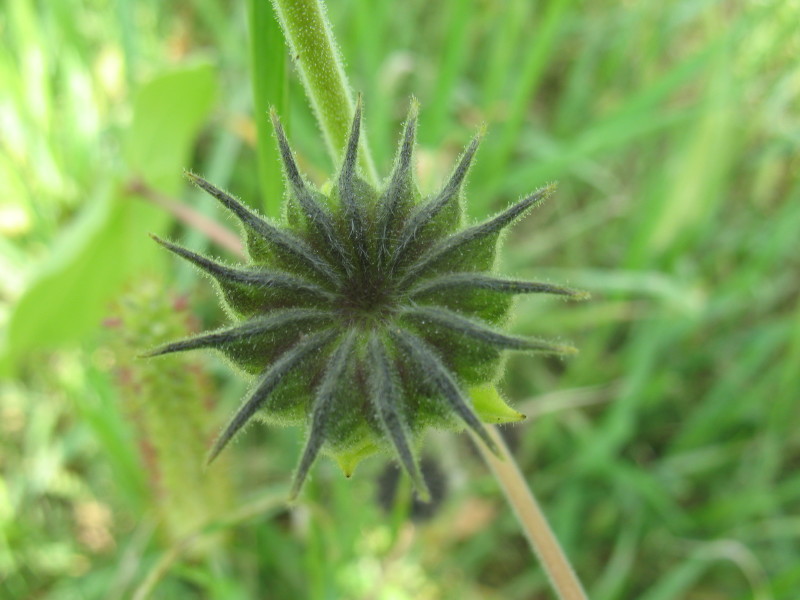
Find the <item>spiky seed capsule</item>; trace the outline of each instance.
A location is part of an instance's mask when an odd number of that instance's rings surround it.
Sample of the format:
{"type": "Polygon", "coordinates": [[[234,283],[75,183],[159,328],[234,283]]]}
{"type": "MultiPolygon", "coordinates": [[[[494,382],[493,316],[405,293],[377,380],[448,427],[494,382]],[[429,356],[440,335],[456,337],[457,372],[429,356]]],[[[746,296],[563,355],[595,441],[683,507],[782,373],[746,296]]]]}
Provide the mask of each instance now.
{"type": "Polygon", "coordinates": [[[509,335],[501,331],[515,294],[544,293],[583,298],[582,293],[560,286],[499,278],[492,272],[501,231],[550,195],[552,186],[536,191],[485,222],[469,227],[463,227],[462,188],[481,137],[473,139],[440,192],[423,199],[415,182],[413,161],[418,108],[413,103],[407,119],[392,173],[379,192],[359,177],[356,167],[362,108],[358,102],[342,166],[327,194],[315,189],[300,173],[279,120],[272,116],[288,187],[284,227],[270,222],[197,175],[189,174],[191,180],[222,203],[242,223],[250,265],[228,266],[161,239],[155,240],[214,278],[226,305],[238,321],[235,325],[162,346],[152,356],[199,348],[216,348],[242,369],[258,376],[255,386],[215,442],[207,460],[211,461],[256,414],[271,423],[308,424],[308,437],[291,490],[295,498],[320,450],[333,454],[348,475],[360,458],[382,448],[392,449],[422,497],[428,496],[415,454],[415,442],[426,427],[468,427],[493,447],[480,419],[497,422],[514,413],[493,395],[483,416],[465,389],[494,381],[505,349],[562,354],[575,350],[555,343],[509,335]]]}

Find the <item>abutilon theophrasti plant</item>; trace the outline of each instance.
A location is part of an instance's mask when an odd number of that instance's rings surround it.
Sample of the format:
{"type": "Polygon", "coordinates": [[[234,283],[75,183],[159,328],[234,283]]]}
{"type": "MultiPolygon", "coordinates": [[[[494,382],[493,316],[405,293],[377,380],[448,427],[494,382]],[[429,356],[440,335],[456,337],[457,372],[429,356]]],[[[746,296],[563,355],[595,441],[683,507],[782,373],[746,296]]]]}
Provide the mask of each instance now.
{"type": "Polygon", "coordinates": [[[552,193],[552,186],[538,190],[483,223],[464,228],[462,187],[480,141],[480,134],[469,144],[441,191],[423,197],[415,181],[413,160],[417,119],[416,105],[412,103],[391,174],[379,190],[360,177],[356,166],[361,126],[361,107],[358,103],[339,174],[319,190],[302,177],[278,118],[272,117],[288,185],[283,226],[269,221],[194,173],[189,178],[218,201],[242,223],[250,263],[245,266],[226,265],[161,239],[156,241],[213,277],[235,325],[162,346],[153,355],[203,348],[217,349],[243,370],[258,376],[254,387],[212,446],[209,456],[211,462],[249,421],[257,416],[272,424],[307,424],[307,439],[290,494],[295,498],[320,450],[336,457],[348,475],[359,458],[381,449],[392,450],[423,498],[428,493],[416,459],[415,444],[426,427],[468,427],[488,445],[494,447],[468,390],[497,380],[504,350],[566,354],[574,349],[558,344],[502,332],[515,294],[547,293],[576,297],[581,293],[551,284],[507,279],[492,273],[501,232],[552,193]]]}

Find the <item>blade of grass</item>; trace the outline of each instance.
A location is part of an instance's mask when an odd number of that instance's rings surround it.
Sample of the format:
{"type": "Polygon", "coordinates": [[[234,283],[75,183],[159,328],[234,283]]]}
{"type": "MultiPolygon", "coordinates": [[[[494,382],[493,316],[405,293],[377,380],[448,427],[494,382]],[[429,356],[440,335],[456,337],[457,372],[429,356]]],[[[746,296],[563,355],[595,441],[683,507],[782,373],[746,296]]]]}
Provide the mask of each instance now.
{"type": "Polygon", "coordinates": [[[496,20],[491,29],[491,46],[488,51],[488,57],[482,80],[481,91],[484,106],[486,110],[491,109],[501,96],[506,87],[509,75],[515,72],[514,63],[518,56],[517,52],[522,34],[529,17],[528,12],[535,6],[525,0],[514,0],[503,5],[503,10],[496,20]]]}
{"type": "Polygon", "coordinates": [[[387,167],[392,157],[395,132],[393,126],[391,111],[395,99],[393,86],[387,86],[388,73],[387,66],[387,45],[394,45],[394,33],[389,29],[392,5],[372,0],[358,0],[349,12],[353,16],[351,24],[353,34],[350,38],[346,35],[339,38],[343,43],[345,55],[356,61],[360,75],[357,79],[358,90],[363,89],[368,111],[370,130],[372,142],[371,146],[378,168],[387,167]]]}
{"type": "Polygon", "coordinates": [[[283,35],[271,4],[265,0],[248,0],[248,18],[250,41],[251,82],[253,86],[254,114],[257,131],[258,172],[262,199],[261,208],[267,216],[277,220],[281,215],[284,187],[283,176],[278,148],[275,142],[269,117],[269,107],[274,107],[281,116],[284,127],[288,133],[289,119],[289,84],[283,35]]]}
{"type": "MultiPolygon", "coordinates": [[[[273,0],[274,7],[306,92],[334,164],[338,167],[343,158],[354,109],[350,85],[345,74],[339,50],[334,38],[323,4],[318,0],[273,0]]],[[[369,183],[377,184],[378,177],[366,139],[366,132],[362,131],[359,160],[369,183]]]]}
{"type": "MultiPolygon", "coordinates": [[[[516,84],[511,93],[511,99],[506,118],[496,143],[492,143],[492,152],[486,152],[487,159],[476,165],[478,171],[474,180],[485,179],[485,189],[494,189],[507,171],[507,165],[517,145],[532,98],[535,96],[538,86],[555,51],[555,46],[564,21],[564,16],[571,5],[567,0],[555,0],[548,3],[541,21],[536,27],[531,46],[527,49],[526,57],[516,84]]],[[[473,208],[472,215],[477,216],[485,214],[487,207],[470,204],[473,208]]]]}
{"type": "Polygon", "coordinates": [[[470,30],[472,9],[471,3],[461,0],[450,0],[445,8],[441,8],[442,15],[446,15],[447,33],[441,60],[436,69],[435,83],[431,105],[426,110],[426,126],[419,131],[425,142],[432,145],[440,143],[445,131],[449,130],[451,120],[448,113],[452,111],[452,96],[462,69],[469,57],[467,38],[470,30]]]}

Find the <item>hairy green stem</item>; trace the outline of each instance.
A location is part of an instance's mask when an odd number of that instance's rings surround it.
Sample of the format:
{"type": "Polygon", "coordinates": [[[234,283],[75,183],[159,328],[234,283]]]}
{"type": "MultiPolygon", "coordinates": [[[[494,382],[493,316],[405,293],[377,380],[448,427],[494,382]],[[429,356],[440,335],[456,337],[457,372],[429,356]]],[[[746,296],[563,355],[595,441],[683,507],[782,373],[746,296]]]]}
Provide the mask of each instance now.
{"type": "MultiPolygon", "coordinates": [[[[321,0],[272,0],[286,40],[325,140],[330,155],[337,166],[342,161],[354,110],[353,99],[335,40],[321,0]]],[[[373,185],[379,180],[365,137],[361,135],[360,163],[366,178],[373,185]]]]}
{"type": "Polygon", "coordinates": [[[548,522],[511,453],[496,427],[488,427],[487,430],[499,451],[499,457],[492,452],[478,436],[472,436],[486,462],[498,481],[521,526],[534,552],[539,558],[554,589],[562,600],[586,600],[587,597],[572,567],[563,551],[548,522]]]}
{"type": "Polygon", "coordinates": [[[272,7],[266,0],[248,0],[248,17],[251,57],[251,74],[254,102],[254,116],[257,129],[258,172],[262,201],[260,207],[268,217],[275,219],[280,218],[284,186],[279,152],[272,134],[272,128],[269,117],[269,108],[273,107],[284,116],[284,124],[288,126],[288,75],[283,36],[272,7]]]}

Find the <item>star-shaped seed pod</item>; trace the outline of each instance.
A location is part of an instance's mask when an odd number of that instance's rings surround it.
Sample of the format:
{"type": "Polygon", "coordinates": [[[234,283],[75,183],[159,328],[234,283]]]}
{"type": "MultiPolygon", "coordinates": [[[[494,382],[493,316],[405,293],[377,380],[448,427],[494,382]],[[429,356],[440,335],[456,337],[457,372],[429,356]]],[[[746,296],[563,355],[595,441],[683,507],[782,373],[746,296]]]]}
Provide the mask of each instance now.
{"type": "Polygon", "coordinates": [[[307,424],[307,439],[290,494],[295,498],[320,451],[333,455],[348,474],[362,457],[382,449],[393,451],[423,499],[428,494],[416,457],[416,444],[426,427],[469,428],[491,448],[493,444],[481,421],[499,422],[522,418],[487,387],[469,397],[468,389],[493,383],[499,375],[503,350],[556,354],[574,353],[574,349],[557,343],[511,335],[503,331],[515,294],[546,293],[581,299],[584,293],[551,284],[503,278],[493,273],[501,233],[553,192],[552,185],[536,191],[486,221],[465,228],[463,212],[463,186],[480,141],[480,133],[467,147],[443,188],[426,198],[418,190],[413,165],[418,106],[412,103],[391,174],[379,190],[360,177],[356,166],[361,126],[361,104],[359,100],[339,173],[323,190],[316,189],[300,173],[278,117],[272,116],[288,188],[283,225],[268,220],[194,173],[188,178],[215,198],[241,222],[250,264],[228,265],[156,237],[158,242],[211,276],[236,324],[157,348],[151,356],[208,347],[219,351],[244,371],[257,376],[256,383],[215,442],[207,459],[212,462],[238,432],[256,416],[273,424],[307,424]]]}

